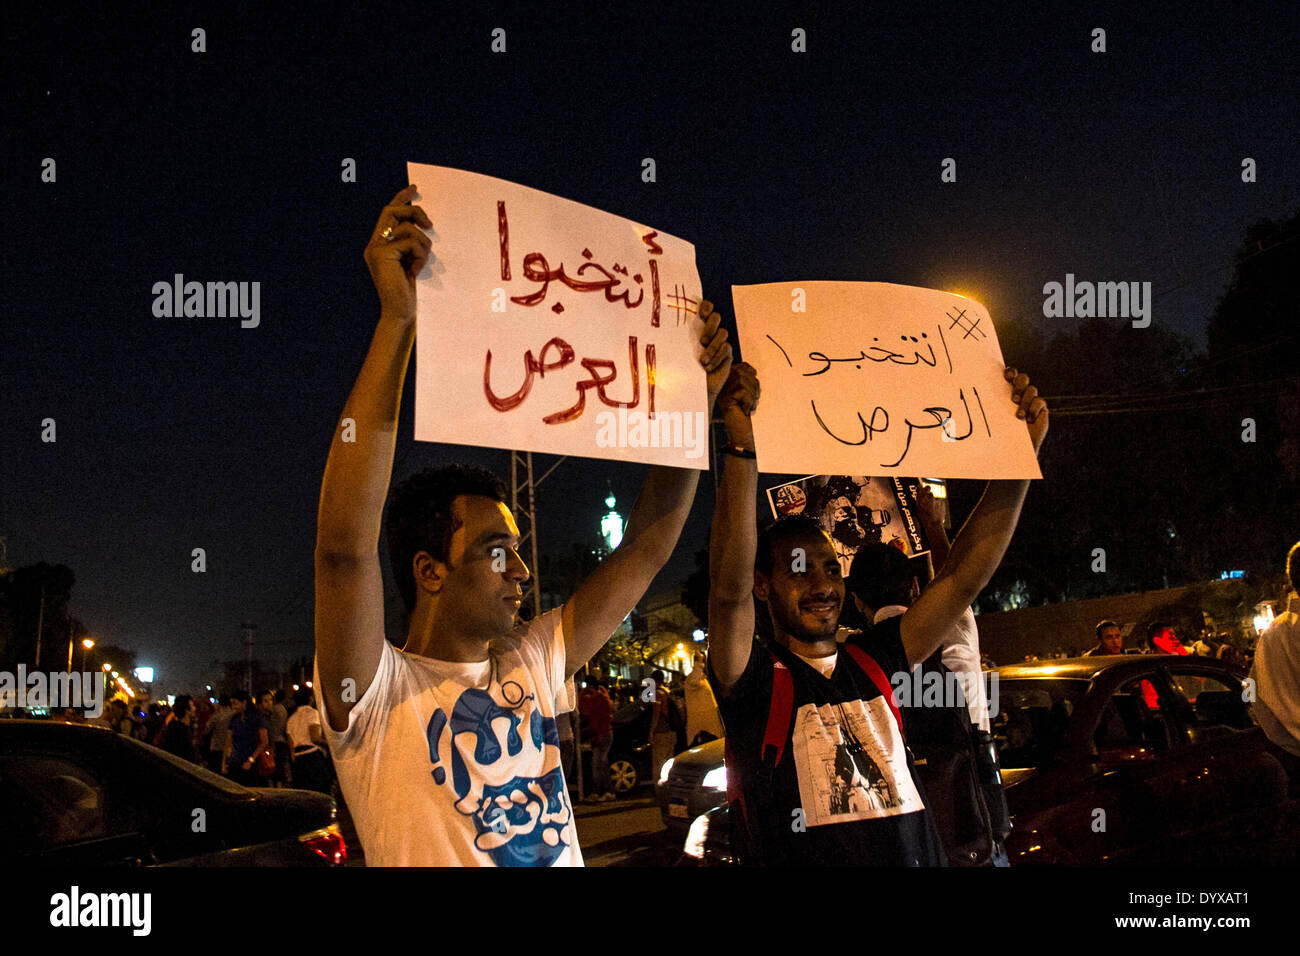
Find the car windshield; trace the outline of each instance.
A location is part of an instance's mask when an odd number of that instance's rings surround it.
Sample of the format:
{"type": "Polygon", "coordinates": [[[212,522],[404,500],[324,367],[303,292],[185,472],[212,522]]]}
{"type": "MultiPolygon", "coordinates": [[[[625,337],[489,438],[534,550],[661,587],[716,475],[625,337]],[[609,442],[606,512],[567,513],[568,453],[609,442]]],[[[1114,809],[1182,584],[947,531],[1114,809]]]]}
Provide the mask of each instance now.
{"type": "Polygon", "coordinates": [[[1057,753],[1065,735],[1069,720],[1088,687],[1088,681],[1075,679],[1010,679],[998,681],[996,701],[990,700],[991,708],[996,703],[997,714],[991,720],[991,730],[997,746],[1001,769],[1040,768],[1057,753]]]}

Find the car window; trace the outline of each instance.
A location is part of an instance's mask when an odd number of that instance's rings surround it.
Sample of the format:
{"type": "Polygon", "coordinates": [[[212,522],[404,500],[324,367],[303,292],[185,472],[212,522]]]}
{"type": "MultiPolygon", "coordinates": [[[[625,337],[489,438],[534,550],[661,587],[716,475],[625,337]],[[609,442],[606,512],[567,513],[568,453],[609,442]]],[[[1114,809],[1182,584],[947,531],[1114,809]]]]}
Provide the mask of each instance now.
{"type": "Polygon", "coordinates": [[[161,749],[149,747],[148,751],[150,757],[163,760],[183,774],[198,778],[210,785],[232,795],[244,796],[249,794],[249,790],[245,787],[217,774],[197,764],[179,757],[161,749]]]}
{"type": "Polygon", "coordinates": [[[20,852],[37,852],[65,845],[108,836],[110,832],[106,787],[103,782],[81,767],[62,757],[50,755],[25,755],[0,757],[0,819],[4,819],[8,848],[20,852]]]}
{"type": "Polygon", "coordinates": [[[991,731],[997,746],[1000,764],[1003,769],[1016,769],[1040,767],[1051,759],[1059,750],[1075,708],[1087,689],[1088,681],[1061,679],[1048,680],[1032,679],[1000,680],[997,689],[997,712],[991,721],[991,731]]]}
{"type": "Polygon", "coordinates": [[[1120,687],[1107,702],[1100,716],[1094,736],[1094,742],[1099,751],[1105,748],[1140,747],[1151,753],[1162,753],[1169,750],[1173,739],[1174,722],[1170,714],[1167,697],[1160,694],[1155,684],[1148,677],[1135,679],[1120,687]]]}
{"type": "Polygon", "coordinates": [[[1194,739],[1219,735],[1250,728],[1252,724],[1239,688],[1211,675],[1172,668],[1171,681],[1184,706],[1184,712],[1194,739]]]}

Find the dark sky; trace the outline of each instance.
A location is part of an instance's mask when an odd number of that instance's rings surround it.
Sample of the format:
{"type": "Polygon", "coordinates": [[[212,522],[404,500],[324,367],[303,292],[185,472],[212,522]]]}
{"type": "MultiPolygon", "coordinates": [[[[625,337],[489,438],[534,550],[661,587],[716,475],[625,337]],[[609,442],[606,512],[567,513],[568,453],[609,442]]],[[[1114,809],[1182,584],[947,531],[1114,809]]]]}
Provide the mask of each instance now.
{"type": "MultiPolygon", "coordinates": [[[[982,300],[998,324],[1035,323],[1051,334],[1070,320],[1043,318],[1043,283],[1078,278],[1153,282],[1155,321],[1202,344],[1205,322],[1231,277],[1230,259],[1248,223],[1296,210],[1297,5],[1072,9],[1073,5],[852,5],[830,14],[821,3],[761,14],[729,5],[653,5],[564,13],[559,5],[358,6],[350,13],[287,3],[219,9],[34,13],[5,21],[3,338],[0,342],[0,527],[11,566],[64,562],[77,573],[71,609],[103,640],[136,649],[171,694],[191,687],[205,662],[240,656],[239,622],[254,620],[269,657],[310,653],[315,506],[329,440],[377,319],[377,301],[360,255],[380,208],[402,184],[408,159],[503,177],[643,222],[694,242],[705,292],[730,317],[730,284],[819,279],[880,280],[964,291],[982,300]],[[179,272],[198,280],[261,282],[261,327],[241,330],[237,319],[155,319],[151,286],[179,272]],[[339,182],[343,157],[357,160],[358,183],[339,182]],[[1258,183],[1240,182],[1242,157],[1257,160],[1258,183]],[[956,158],[958,182],[940,183],[942,158],[956,158]],[[507,53],[490,53],[492,28],[507,30],[507,53]],[[192,548],[206,548],[208,572],[190,572],[192,548]],[[57,444],[40,442],[43,418],[57,420],[57,444]],[[190,52],[192,28],[205,28],[207,53],[190,52]],[[1105,28],[1107,53],[1090,52],[1092,28],[1105,28]],[[790,52],[793,28],[807,30],[807,53],[790,52]],[[40,182],[43,158],[57,160],[57,183],[40,182]],[[645,156],[656,159],[657,183],[640,181],[645,156]]],[[[646,471],[640,467],[569,458],[540,489],[541,546],[565,550],[597,527],[607,481],[626,508],[646,471]]],[[[413,373],[409,378],[394,477],[454,459],[507,471],[506,452],[412,442],[413,373]]],[[[677,584],[706,540],[712,484],[707,475],[677,556],[655,588],[677,584]]]]}

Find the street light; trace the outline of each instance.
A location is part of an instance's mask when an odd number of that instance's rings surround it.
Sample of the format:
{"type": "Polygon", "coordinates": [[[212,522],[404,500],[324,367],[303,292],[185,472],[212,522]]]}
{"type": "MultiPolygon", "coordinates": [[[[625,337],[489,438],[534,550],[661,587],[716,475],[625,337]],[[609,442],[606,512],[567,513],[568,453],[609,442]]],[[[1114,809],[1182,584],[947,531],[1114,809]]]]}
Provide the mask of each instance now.
{"type": "Polygon", "coordinates": [[[95,646],[95,641],[90,638],[86,638],[81,642],[83,647],[82,662],[82,671],[84,672],[86,668],[86,653],[95,646]]]}

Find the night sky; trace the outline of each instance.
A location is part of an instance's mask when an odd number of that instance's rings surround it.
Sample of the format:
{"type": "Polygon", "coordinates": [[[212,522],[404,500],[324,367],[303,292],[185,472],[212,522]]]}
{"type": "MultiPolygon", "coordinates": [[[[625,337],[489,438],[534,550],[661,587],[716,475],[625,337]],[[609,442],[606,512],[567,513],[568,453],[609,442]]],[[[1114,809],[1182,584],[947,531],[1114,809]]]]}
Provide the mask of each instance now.
{"type": "MultiPolygon", "coordinates": [[[[77,573],[70,609],[102,641],[135,649],[167,694],[192,690],[210,662],[241,657],[240,621],[252,620],[271,660],[311,653],[314,516],[329,441],[379,315],[361,253],[381,207],[403,184],[408,159],[498,176],[634,219],[693,242],[705,292],[731,321],[730,284],[826,279],[887,281],[960,291],[982,300],[1000,327],[1026,322],[1055,333],[1073,320],[1043,318],[1043,284],[1065,278],[1153,282],[1154,321],[1203,345],[1205,323],[1232,276],[1231,258],[1249,223],[1291,215],[1300,203],[1296,172],[1297,5],[1100,7],[1085,13],[1066,6],[851,5],[836,15],[819,3],[762,13],[726,6],[619,5],[566,15],[550,5],[417,5],[338,12],[307,4],[138,11],[30,13],[5,19],[3,322],[0,343],[0,526],[10,566],[63,562],[77,573]],[[190,279],[261,282],[261,326],[244,330],[237,319],[154,318],[152,285],[178,273],[190,279]],[[957,159],[957,183],[940,182],[942,158],[957,159]],[[492,28],[507,30],[507,53],[490,52],[492,28]],[[190,572],[192,548],[206,549],[207,573],[190,572]],[[357,183],[339,181],[343,158],[357,160],[357,183]],[[1242,158],[1257,161],[1258,182],[1241,182],[1242,158]],[[56,419],[57,443],[40,441],[42,419],[56,419]],[[807,53],[791,52],[793,28],[807,30],[807,53]],[[656,159],[657,182],[641,182],[642,158],[656,159]],[[1105,28],[1107,53],[1091,52],[1093,27],[1105,28]],[[43,158],[57,160],[57,182],[41,182],[43,158]],[[206,53],[191,52],[192,28],[206,30],[206,53]]],[[[608,481],[626,513],[646,468],[570,458],[540,487],[540,547],[568,553],[577,539],[593,545],[608,481]]],[[[408,376],[394,477],[453,460],[482,464],[507,477],[508,453],[412,441],[413,371],[408,376]]],[[[713,480],[705,474],[687,533],[652,591],[679,583],[706,542],[713,480]]],[[[400,605],[389,582],[390,618],[400,605]]],[[[540,474],[555,458],[535,455],[540,474]]]]}

